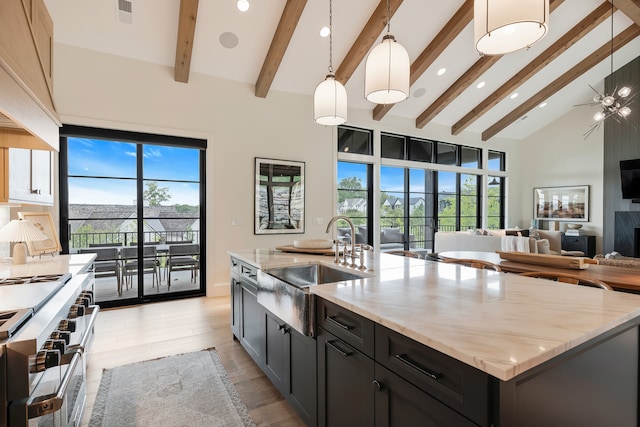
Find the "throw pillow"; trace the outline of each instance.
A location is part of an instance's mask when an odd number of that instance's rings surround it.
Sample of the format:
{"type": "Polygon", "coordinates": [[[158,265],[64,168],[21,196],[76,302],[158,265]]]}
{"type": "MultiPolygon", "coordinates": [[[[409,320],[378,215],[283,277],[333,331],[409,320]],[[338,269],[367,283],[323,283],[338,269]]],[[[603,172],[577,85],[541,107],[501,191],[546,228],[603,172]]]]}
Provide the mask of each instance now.
{"type": "Polygon", "coordinates": [[[551,254],[550,249],[549,240],[547,239],[541,239],[537,240],[537,253],[542,254],[551,254]]]}
{"type": "Polygon", "coordinates": [[[507,230],[505,231],[506,235],[511,236],[517,236],[526,237],[530,237],[529,230],[516,229],[514,230],[507,230]]]}
{"type": "Polygon", "coordinates": [[[536,240],[540,240],[541,238],[540,234],[537,228],[531,227],[529,230],[529,236],[536,239],[536,240]]]}

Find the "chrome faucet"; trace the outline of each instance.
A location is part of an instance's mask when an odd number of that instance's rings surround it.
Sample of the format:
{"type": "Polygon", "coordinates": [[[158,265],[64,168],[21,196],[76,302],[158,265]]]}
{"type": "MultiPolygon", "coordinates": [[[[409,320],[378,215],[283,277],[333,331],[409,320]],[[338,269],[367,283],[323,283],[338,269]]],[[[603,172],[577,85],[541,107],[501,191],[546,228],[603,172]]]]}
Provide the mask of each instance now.
{"type": "MultiPolygon", "coordinates": [[[[339,215],[332,217],[327,226],[326,233],[330,232],[331,227],[335,221],[339,220],[343,220],[349,224],[351,232],[351,250],[352,264],[355,265],[356,263],[355,258],[356,254],[355,247],[355,227],[352,221],[349,217],[342,215],[339,215]]],[[[346,243],[345,246],[345,252],[343,258],[345,265],[347,262],[347,254],[346,243]]],[[[336,241],[336,260],[340,256],[338,255],[339,249],[337,242],[336,241]]]]}

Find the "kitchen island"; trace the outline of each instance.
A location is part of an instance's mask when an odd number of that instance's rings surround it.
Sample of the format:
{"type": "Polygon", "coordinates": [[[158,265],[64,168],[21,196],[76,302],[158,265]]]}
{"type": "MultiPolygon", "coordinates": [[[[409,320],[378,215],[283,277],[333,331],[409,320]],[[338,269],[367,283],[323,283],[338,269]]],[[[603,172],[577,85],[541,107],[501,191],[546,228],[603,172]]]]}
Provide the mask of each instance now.
{"type": "MultiPolygon", "coordinates": [[[[317,298],[316,322],[323,323],[323,313],[336,309],[348,317],[352,312],[354,324],[344,326],[352,329],[355,323],[370,324],[373,332],[363,333],[355,344],[344,339],[338,350],[345,354],[362,354],[373,366],[369,391],[386,388],[376,378],[389,367],[378,347],[384,339],[393,347],[398,339],[407,339],[434,354],[422,357],[419,349],[393,355],[393,360],[399,360],[409,353],[412,369],[419,373],[431,359],[438,366],[453,366],[453,374],[459,381],[431,390],[417,378],[407,378],[410,374],[399,372],[401,378],[435,401],[461,415],[473,425],[638,425],[638,325],[640,321],[640,296],[562,284],[510,274],[471,269],[466,267],[383,254],[367,254],[365,279],[314,286],[309,289],[317,298]],[[464,406],[478,400],[484,408],[464,406]],[[464,389],[471,381],[476,388],[464,389]],[[372,340],[370,349],[364,343],[372,340]]],[[[314,262],[331,263],[332,258],[282,253],[270,250],[230,251],[231,256],[259,269],[314,262]]],[[[322,369],[323,355],[331,354],[320,348],[323,342],[340,343],[337,331],[320,324],[318,338],[318,419],[320,425],[329,424],[326,401],[331,385],[322,369]]],[[[382,406],[397,411],[405,402],[387,396],[386,404],[372,404],[376,415],[382,406]]],[[[442,372],[431,372],[433,383],[444,383],[442,372]]]]}

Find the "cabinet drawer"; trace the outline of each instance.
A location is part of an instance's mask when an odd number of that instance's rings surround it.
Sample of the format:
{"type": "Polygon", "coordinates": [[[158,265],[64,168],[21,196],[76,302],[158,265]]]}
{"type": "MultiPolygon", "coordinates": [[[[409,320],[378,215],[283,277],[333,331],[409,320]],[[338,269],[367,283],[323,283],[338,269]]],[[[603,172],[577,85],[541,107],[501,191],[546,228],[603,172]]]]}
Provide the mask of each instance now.
{"type": "Polygon", "coordinates": [[[487,425],[489,418],[489,401],[490,379],[488,375],[453,358],[379,325],[375,325],[375,360],[390,370],[455,410],[461,413],[479,425],[487,425]]]}
{"type": "Polygon", "coordinates": [[[563,236],[562,243],[563,249],[568,250],[579,250],[583,249],[586,245],[586,239],[579,236],[563,236]]]}
{"type": "Polygon", "coordinates": [[[337,305],[320,298],[316,298],[316,322],[318,326],[328,331],[368,356],[373,358],[374,350],[374,322],[337,305]]]}

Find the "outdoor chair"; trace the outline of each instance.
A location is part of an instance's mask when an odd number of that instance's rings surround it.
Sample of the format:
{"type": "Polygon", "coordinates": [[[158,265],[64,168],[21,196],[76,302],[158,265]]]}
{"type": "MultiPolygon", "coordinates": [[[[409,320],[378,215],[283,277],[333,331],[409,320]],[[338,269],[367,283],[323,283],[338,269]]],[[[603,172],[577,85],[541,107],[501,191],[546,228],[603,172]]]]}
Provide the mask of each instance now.
{"type": "Polygon", "coordinates": [[[166,267],[167,271],[167,281],[169,288],[171,284],[171,273],[177,271],[191,271],[191,281],[196,284],[197,274],[199,267],[199,259],[200,249],[199,244],[177,244],[175,245],[170,245],[168,254],[166,267]]]}
{"type": "Polygon", "coordinates": [[[84,248],[78,249],[78,253],[96,253],[96,258],[94,262],[95,276],[96,278],[107,277],[116,277],[117,289],[119,297],[122,293],[122,285],[121,268],[118,248],[114,247],[95,247],[91,248],[84,248]]]}
{"type": "MultiPolygon", "coordinates": [[[[158,291],[160,286],[159,273],[159,266],[160,264],[157,255],[157,250],[155,246],[143,246],[143,257],[142,268],[143,274],[152,274],[152,287],[155,287],[156,280],[158,284],[158,291]]],[[[130,282],[132,276],[137,276],[139,268],[138,255],[138,247],[123,247],[121,253],[123,262],[122,271],[123,276],[127,284],[130,282]]]]}

